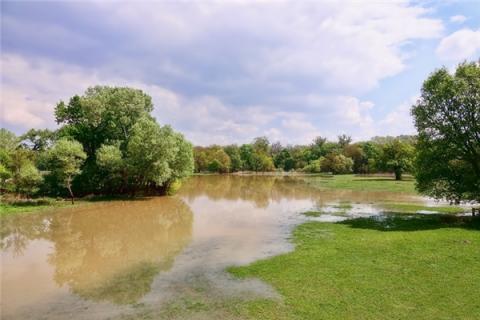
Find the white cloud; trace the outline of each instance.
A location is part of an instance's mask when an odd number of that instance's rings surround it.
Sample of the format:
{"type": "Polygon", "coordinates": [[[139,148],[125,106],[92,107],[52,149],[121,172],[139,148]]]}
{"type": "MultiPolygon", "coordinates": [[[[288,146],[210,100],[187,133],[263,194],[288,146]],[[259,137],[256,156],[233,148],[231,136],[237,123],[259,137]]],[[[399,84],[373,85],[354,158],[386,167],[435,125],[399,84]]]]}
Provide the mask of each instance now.
{"type": "Polygon", "coordinates": [[[191,79],[197,79],[211,86],[229,89],[244,85],[276,85],[293,90],[304,87],[306,80],[318,88],[345,90],[349,93],[365,91],[375,87],[380,80],[397,74],[405,68],[405,58],[404,45],[413,40],[439,37],[443,28],[441,21],[428,17],[428,10],[405,1],[381,2],[352,2],[346,3],[326,2],[262,2],[246,3],[242,1],[219,2],[211,1],[196,3],[145,3],[97,4],[100,9],[109,12],[104,17],[112,24],[127,27],[136,35],[133,46],[142,48],[169,62],[169,66],[180,74],[190,74],[191,79]],[[181,61],[177,52],[189,52],[189,61],[181,61]],[[213,72],[221,68],[221,75],[210,76],[209,72],[213,72]],[[191,60],[195,60],[198,64],[192,65],[191,60]]]}
{"type": "Polygon", "coordinates": [[[246,142],[256,136],[267,135],[272,139],[292,143],[307,143],[318,134],[334,139],[338,133],[349,133],[357,139],[367,138],[377,133],[374,119],[375,107],[371,101],[362,101],[358,96],[376,87],[382,80],[402,72],[411,54],[408,44],[414,41],[439,37],[444,29],[441,20],[431,18],[428,10],[405,1],[336,3],[332,2],[210,2],[161,2],[121,3],[97,2],[87,6],[78,6],[65,13],[80,12],[74,19],[54,20],[9,16],[4,33],[18,38],[9,40],[26,46],[30,56],[44,57],[35,59],[15,54],[2,54],[3,121],[19,132],[30,127],[54,127],[53,108],[58,101],[83,92],[89,86],[100,84],[136,86],[143,89],[153,97],[156,108],[154,114],[161,123],[170,123],[194,142],[200,144],[246,142]],[[82,40],[74,45],[57,44],[50,39],[64,38],[72,32],[82,40]],[[43,36],[48,47],[43,47],[43,36]],[[38,34],[34,30],[46,30],[38,34]],[[33,33],[36,41],[30,41],[33,33]]]}
{"type": "Polygon", "coordinates": [[[346,133],[353,133],[358,139],[373,135],[373,121],[370,114],[374,103],[349,96],[321,96],[315,95],[291,97],[290,103],[297,103],[304,106],[296,111],[259,105],[237,106],[227,104],[217,97],[207,96],[187,97],[166,88],[137,81],[130,81],[120,78],[105,78],[91,70],[83,70],[76,67],[45,60],[29,60],[17,55],[3,55],[1,61],[2,66],[3,94],[0,108],[6,112],[2,117],[4,122],[11,126],[16,126],[19,133],[31,127],[46,127],[55,128],[53,113],[56,103],[61,100],[66,100],[74,94],[81,94],[90,86],[101,84],[106,85],[130,86],[142,89],[152,96],[155,107],[154,114],[160,123],[173,125],[196,144],[227,143],[241,143],[250,141],[256,136],[266,135],[273,141],[280,140],[284,143],[308,143],[316,136],[321,135],[334,139],[342,127],[346,133]]]}
{"type": "Polygon", "coordinates": [[[405,134],[416,134],[416,130],[415,130],[412,117],[410,111],[413,104],[415,104],[419,97],[420,96],[414,96],[409,99],[405,101],[401,104],[388,113],[385,117],[376,124],[376,135],[386,135],[395,136],[405,134]]]}
{"type": "Polygon", "coordinates": [[[480,29],[476,30],[466,28],[455,32],[447,36],[440,41],[440,43],[436,49],[436,53],[440,59],[447,61],[459,62],[465,59],[471,59],[476,58],[477,55],[480,54],[480,29]]]}
{"type": "Polygon", "coordinates": [[[451,21],[449,22],[457,23],[461,24],[467,20],[467,19],[468,18],[463,15],[453,15],[455,16],[451,16],[449,20],[451,21]]]}

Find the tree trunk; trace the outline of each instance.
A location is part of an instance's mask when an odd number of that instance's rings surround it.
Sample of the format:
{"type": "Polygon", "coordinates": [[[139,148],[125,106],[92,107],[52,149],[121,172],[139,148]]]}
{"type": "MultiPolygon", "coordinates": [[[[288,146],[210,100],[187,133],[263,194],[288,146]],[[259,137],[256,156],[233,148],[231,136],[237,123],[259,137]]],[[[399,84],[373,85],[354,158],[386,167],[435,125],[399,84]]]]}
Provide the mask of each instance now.
{"type": "Polygon", "coordinates": [[[395,180],[399,181],[402,180],[402,171],[397,169],[396,171],[395,169],[395,180]]]}
{"type": "Polygon", "coordinates": [[[74,195],[71,188],[71,179],[69,178],[67,182],[67,188],[70,194],[71,198],[72,206],[74,203],[74,195]]]}

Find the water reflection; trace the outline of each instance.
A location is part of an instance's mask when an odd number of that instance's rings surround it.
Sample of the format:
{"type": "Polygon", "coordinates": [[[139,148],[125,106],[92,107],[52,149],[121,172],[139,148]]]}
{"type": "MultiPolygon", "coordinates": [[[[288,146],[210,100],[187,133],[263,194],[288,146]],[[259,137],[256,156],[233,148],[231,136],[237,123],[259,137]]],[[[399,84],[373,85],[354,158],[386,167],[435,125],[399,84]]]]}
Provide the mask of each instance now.
{"type": "MultiPolygon", "coordinates": [[[[298,213],[308,210],[322,208],[326,214],[330,207],[336,212],[342,207],[349,216],[371,215],[368,210],[376,210],[371,204],[380,201],[411,201],[412,197],[397,193],[379,192],[363,192],[344,190],[321,190],[314,188],[303,180],[293,177],[263,176],[194,176],[184,185],[176,197],[165,197],[138,201],[99,203],[84,207],[4,218],[0,229],[2,256],[2,318],[21,319],[111,319],[143,311],[139,306],[160,310],[169,300],[188,301],[192,294],[201,294],[205,299],[242,298],[264,297],[275,293],[263,282],[251,280],[237,281],[224,272],[227,266],[244,264],[293,249],[289,240],[291,228],[308,218],[298,213]]],[[[340,219],[336,216],[325,216],[316,219],[340,219]]]]}
{"type": "Polygon", "coordinates": [[[365,191],[325,189],[321,190],[313,187],[305,181],[309,177],[269,176],[243,176],[229,175],[225,176],[217,175],[208,175],[204,176],[193,176],[186,185],[180,190],[180,194],[190,201],[202,196],[206,196],[211,200],[241,200],[253,202],[257,208],[265,208],[272,202],[278,202],[286,199],[291,200],[311,200],[315,201],[317,207],[322,207],[334,203],[344,202],[361,203],[375,203],[381,201],[424,201],[424,199],[407,194],[390,192],[376,191],[365,192],[365,191]]]}
{"type": "MultiPolygon", "coordinates": [[[[159,198],[146,201],[117,202],[97,204],[80,209],[64,210],[59,212],[6,218],[2,221],[1,233],[2,237],[2,289],[4,293],[4,307],[9,309],[15,305],[21,305],[24,299],[14,300],[20,297],[16,289],[19,285],[18,281],[25,281],[20,287],[38,286],[38,282],[27,273],[12,283],[10,273],[15,274],[16,258],[24,253],[31,255],[30,245],[41,239],[50,247],[47,261],[53,268],[53,281],[60,287],[67,287],[72,292],[80,297],[94,301],[105,301],[121,304],[134,303],[150,291],[152,281],[159,272],[170,269],[175,258],[192,239],[192,213],[189,208],[182,200],[175,198],[159,198]]],[[[33,297],[35,301],[40,297],[33,297]]]]}

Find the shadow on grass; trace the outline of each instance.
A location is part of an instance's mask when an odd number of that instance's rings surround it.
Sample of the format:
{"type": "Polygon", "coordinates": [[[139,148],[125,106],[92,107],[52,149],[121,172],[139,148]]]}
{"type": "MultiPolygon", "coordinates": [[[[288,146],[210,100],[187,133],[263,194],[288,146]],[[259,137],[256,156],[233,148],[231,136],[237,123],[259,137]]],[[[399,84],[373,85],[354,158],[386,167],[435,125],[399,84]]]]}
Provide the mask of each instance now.
{"type": "Polygon", "coordinates": [[[380,231],[413,231],[432,230],[444,228],[460,228],[480,231],[480,217],[460,216],[442,214],[422,215],[407,215],[403,214],[401,215],[391,215],[377,216],[365,218],[359,218],[342,221],[336,223],[347,225],[353,228],[377,230],[380,231]]]}

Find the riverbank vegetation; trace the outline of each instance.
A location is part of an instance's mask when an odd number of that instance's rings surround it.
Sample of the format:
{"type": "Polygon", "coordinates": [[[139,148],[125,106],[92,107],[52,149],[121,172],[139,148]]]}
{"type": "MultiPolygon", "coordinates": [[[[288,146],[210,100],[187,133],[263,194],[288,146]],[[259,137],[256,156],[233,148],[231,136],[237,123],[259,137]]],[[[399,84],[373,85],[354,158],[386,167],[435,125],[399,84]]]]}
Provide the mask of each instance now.
{"type": "Polygon", "coordinates": [[[74,96],[66,103],[62,101],[55,107],[55,120],[60,125],[57,131],[32,129],[19,137],[5,129],[0,129],[0,187],[2,192],[25,198],[40,197],[70,197],[73,203],[74,196],[127,194],[131,195],[146,194],[163,194],[171,192],[173,188],[178,188],[178,182],[193,172],[192,145],[181,135],[168,126],[160,126],[151,114],[153,107],[150,96],[139,90],[130,88],[97,86],[89,89],[81,96],[74,96]]]}
{"type": "Polygon", "coordinates": [[[195,147],[194,151],[195,165],[195,172],[213,172],[222,173],[244,171],[264,172],[276,170],[290,172],[345,174],[349,173],[368,174],[383,172],[391,173],[395,175],[396,180],[401,180],[403,172],[412,172],[416,138],[412,136],[384,137],[375,137],[368,141],[352,143],[351,137],[344,135],[340,135],[337,141],[329,141],[323,137],[317,137],[310,145],[289,145],[283,146],[280,142],[272,143],[265,137],[257,137],[251,144],[221,146],[217,145],[206,147],[195,147]]]}

